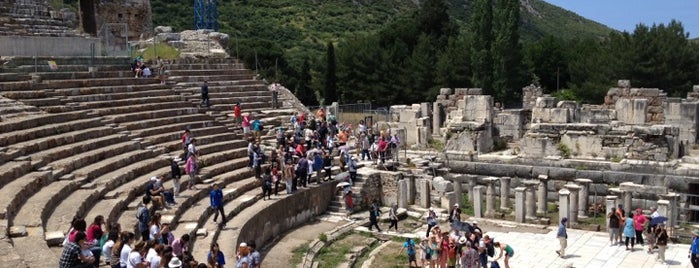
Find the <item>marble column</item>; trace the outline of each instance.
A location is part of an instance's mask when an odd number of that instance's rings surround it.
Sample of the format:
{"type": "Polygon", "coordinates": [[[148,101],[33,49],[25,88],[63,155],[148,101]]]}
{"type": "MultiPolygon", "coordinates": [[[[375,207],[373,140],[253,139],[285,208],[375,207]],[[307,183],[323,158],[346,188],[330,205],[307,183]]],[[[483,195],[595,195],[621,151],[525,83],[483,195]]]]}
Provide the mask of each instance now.
{"type": "Polygon", "coordinates": [[[486,186],[475,186],[472,190],[473,198],[472,202],[473,202],[474,213],[474,217],[478,218],[482,218],[483,216],[483,191],[485,187],[486,186]]]}
{"type": "Polygon", "coordinates": [[[668,205],[667,214],[663,216],[665,216],[668,218],[667,227],[674,227],[672,228],[678,227],[678,215],[679,217],[678,210],[678,204],[680,195],[676,193],[671,193],[659,195],[661,198],[666,200],[669,202],[668,205]]]}
{"type": "Polygon", "coordinates": [[[407,195],[408,203],[409,205],[414,204],[415,204],[416,194],[416,179],[414,175],[408,175],[410,176],[406,176],[407,182],[407,195]]]}
{"type": "Polygon", "coordinates": [[[632,199],[633,193],[632,191],[623,191],[623,200],[624,208],[627,213],[633,211],[634,211],[632,203],[632,199]]]}
{"type": "Polygon", "coordinates": [[[558,191],[559,197],[559,222],[565,217],[569,217],[570,210],[569,205],[569,198],[570,192],[566,189],[562,189],[558,191]]]}
{"type": "Polygon", "coordinates": [[[462,184],[463,178],[461,177],[454,176],[452,179],[454,198],[454,204],[458,204],[461,207],[463,207],[462,188],[462,184]]]}
{"type": "Polygon", "coordinates": [[[511,178],[509,177],[501,177],[500,180],[500,209],[503,210],[510,210],[510,205],[509,198],[510,188],[511,178]]]}
{"type": "Polygon", "coordinates": [[[420,198],[420,205],[424,208],[430,208],[431,206],[431,202],[430,197],[431,199],[430,190],[431,192],[430,182],[426,179],[419,179],[418,182],[420,198]]]}
{"type": "Polygon", "coordinates": [[[433,108],[432,115],[433,122],[432,123],[432,135],[436,136],[440,136],[441,121],[441,103],[437,102],[434,102],[432,108],[433,108]]]}
{"type": "Polygon", "coordinates": [[[546,175],[540,175],[539,174],[538,179],[540,183],[538,186],[537,197],[537,201],[536,214],[545,215],[547,214],[547,199],[548,189],[547,185],[548,181],[548,176],[546,175]]]}
{"type": "MultiPolygon", "coordinates": [[[[660,215],[665,216],[669,215],[670,209],[671,211],[670,205],[670,201],[668,200],[662,200],[662,199],[657,201],[657,211],[660,215]]],[[[668,234],[668,236],[673,236],[674,232],[674,227],[670,225],[669,220],[671,219],[669,218],[668,217],[668,222],[666,222],[666,226],[668,234]]]]}
{"type": "Polygon", "coordinates": [[[485,216],[488,217],[492,217],[495,215],[496,209],[495,211],[496,195],[495,183],[499,179],[494,177],[489,177],[484,179],[487,185],[486,192],[486,209],[485,216]]]}
{"type": "Polygon", "coordinates": [[[578,212],[578,208],[579,202],[578,197],[579,199],[579,192],[581,188],[580,186],[573,184],[567,184],[563,186],[570,192],[569,199],[569,223],[572,224],[577,224],[578,216],[577,218],[578,212]]]}
{"type": "Polygon", "coordinates": [[[478,177],[475,175],[466,175],[466,180],[468,184],[468,197],[471,202],[474,200],[473,192],[473,188],[478,185],[477,184],[478,177]]]}
{"type": "Polygon", "coordinates": [[[584,178],[580,178],[575,180],[576,184],[577,184],[581,187],[579,196],[578,209],[578,217],[581,218],[587,218],[587,216],[589,205],[589,188],[592,181],[592,180],[584,178]]]}
{"type": "Polygon", "coordinates": [[[404,179],[398,181],[398,207],[401,208],[408,208],[408,184],[406,179],[404,179]]]}
{"type": "Polygon", "coordinates": [[[526,214],[526,219],[535,220],[537,217],[536,212],[537,208],[535,187],[541,183],[536,180],[527,180],[522,182],[526,188],[526,199],[525,203],[526,209],[525,208],[526,214]]]}
{"type": "Polygon", "coordinates": [[[515,221],[521,223],[525,222],[525,209],[526,211],[525,202],[525,195],[526,187],[516,187],[515,190],[515,221]]]}

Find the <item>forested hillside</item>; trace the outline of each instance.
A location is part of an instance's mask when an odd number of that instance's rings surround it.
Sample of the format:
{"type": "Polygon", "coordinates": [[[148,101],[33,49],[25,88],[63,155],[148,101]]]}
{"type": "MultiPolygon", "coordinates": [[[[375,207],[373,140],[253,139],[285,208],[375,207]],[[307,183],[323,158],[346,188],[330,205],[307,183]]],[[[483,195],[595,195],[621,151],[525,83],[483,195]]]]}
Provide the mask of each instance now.
{"type": "MultiPolygon", "coordinates": [[[[659,87],[674,96],[682,96],[699,80],[699,51],[696,42],[689,42],[680,22],[671,22],[666,25],[640,26],[634,33],[620,33],[540,0],[430,0],[412,1],[390,0],[356,0],[352,1],[330,0],[234,0],[219,2],[219,31],[231,34],[230,53],[242,59],[253,69],[257,68],[266,79],[280,82],[294,91],[308,105],[339,100],[345,103],[368,101],[380,105],[408,103],[432,100],[440,87],[480,87],[508,106],[518,105],[521,86],[537,82],[548,92],[563,98],[591,102],[601,102],[605,92],[618,79],[631,79],[634,86],[659,87]]],[[[155,25],[171,25],[178,31],[193,28],[192,0],[152,0],[155,25]]]]}

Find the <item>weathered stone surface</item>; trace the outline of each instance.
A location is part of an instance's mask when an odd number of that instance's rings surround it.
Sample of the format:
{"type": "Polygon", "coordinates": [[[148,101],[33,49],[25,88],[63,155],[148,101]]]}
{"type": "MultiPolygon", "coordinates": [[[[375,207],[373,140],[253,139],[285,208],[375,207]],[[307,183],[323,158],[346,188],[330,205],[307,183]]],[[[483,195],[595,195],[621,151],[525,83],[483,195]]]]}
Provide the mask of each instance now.
{"type": "Polygon", "coordinates": [[[18,226],[11,226],[9,230],[9,236],[12,237],[22,237],[27,235],[27,230],[25,226],[20,225],[18,226]]]}
{"type": "Polygon", "coordinates": [[[441,194],[443,194],[447,192],[453,191],[453,186],[452,182],[447,180],[440,176],[441,177],[437,177],[433,178],[432,185],[435,190],[441,194]]]}

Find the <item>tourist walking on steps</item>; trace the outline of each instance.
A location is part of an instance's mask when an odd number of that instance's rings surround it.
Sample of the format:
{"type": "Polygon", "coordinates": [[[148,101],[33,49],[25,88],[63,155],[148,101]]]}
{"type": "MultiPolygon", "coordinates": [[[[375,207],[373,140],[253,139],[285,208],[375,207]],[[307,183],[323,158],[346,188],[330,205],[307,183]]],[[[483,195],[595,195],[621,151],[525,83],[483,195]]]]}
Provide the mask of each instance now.
{"type": "Polygon", "coordinates": [[[699,232],[698,230],[694,230],[691,232],[693,236],[692,241],[689,252],[691,264],[693,265],[693,268],[699,268],[699,232]]]}
{"type": "Polygon", "coordinates": [[[655,233],[656,239],[656,245],[658,246],[658,250],[657,261],[663,264],[665,264],[665,252],[667,248],[667,245],[669,237],[666,231],[665,227],[665,223],[662,223],[657,225],[653,231],[655,233]]]}
{"type": "Polygon", "coordinates": [[[513,257],[514,253],[514,251],[512,247],[504,243],[496,242],[493,243],[494,247],[499,248],[500,252],[499,257],[494,260],[496,262],[505,255],[504,261],[505,267],[506,268],[510,268],[509,263],[509,259],[513,257]]]}
{"type": "Polygon", "coordinates": [[[226,221],[226,216],[223,207],[223,193],[221,189],[218,184],[214,182],[212,185],[212,188],[210,192],[210,203],[211,207],[215,212],[213,221],[216,225],[219,212],[221,215],[221,222],[220,227],[224,229],[226,221]]]}
{"type": "Polygon", "coordinates": [[[567,246],[567,240],[568,236],[567,235],[566,226],[568,222],[568,218],[564,217],[561,221],[558,228],[557,234],[557,238],[559,241],[560,245],[560,249],[555,252],[562,258],[565,258],[565,250],[567,246]]]}
{"type": "Polygon", "coordinates": [[[241,123],[242,116],[242,112],[241,105],[239,101],[237,101],[233,109],[234,115],[234,123],[237,124],[241,123]]]}
{"type": "Polygon", "coordinates": [[[173,159],[170,164],[171,164],[171,175],[173,182],[174,185],[173,190],[173,194],[174,196],[178,196],[180,191],[180,185],[181,171],[176,159],[173,159]]]}
{"type": "Polygon", "coordinates": [[[271,172],[269,168],[267,166],[264,171],[262,187],[263,193],[263,201],[267,199],[267,200],[271,200],[272,186],[273,185],[271,172]]]}
{"type": "Polygon", "coordinates": [[[427,215],[426,220],[428,226],[425,237],[429,237],[431,229],[435,226],[437,225],[437,216],[434,210],[434,208],[430,207],[427,215]]]}
{"type": "Polygon", "coordinates": [[[196,175],[198,172],[198,167],[197,163],[196,154],[191,154],[193,155],[190,155],[186,162],[185,167],[185,171],[188,175],[189,176],[188,189],[192,190],[195,189],[195,183],[196,175]]]}
{"type": "Polygon", "coordinates": [[[612,207],[610,212],[607,217],[608,219],[609,238],[610,242],[610,246],[612,246],[616,243],[621,244],[618,240],[619,233],[620,227],[620,222],[622,222],[622,219],[620,219],[618,214],[616,208],[612,207]]]}
{"type": "Polygon", "coordinates": [[[201,86],[201,100],[202,98],[201,106],[206,106],[207,108],[210,107],[209,96],[208,83],[209,82],[205,80],[201,86]]]}
{"type": "Polygon", "coordinates": [[[407,249],[408,261],[409,267],[421,267],[417,264],[416,255],[416,246],[414,241],[410,238],[406,238],[406,240],[403,244],[403,245],[399,251],[398,256],[402,253],[403,249],[407,249]]]}
{"type": "Polygon", "coordinates": [[[634,215],[633,212],[628,212],[628,216],[625,220],[624,228],[623,233],[625,237],[625,242],[626,250],[631,250],[632,252],[634,247],[635,241],[635,224],[633,219],[634,215]],[[631,248],[629,248],[629,241],[631,244],[631,248]]]}
{"type": "Polygon", "coordinates": [[[378,232],[382,232],[378,224],[378,216],[380,215],[380,211],[377,206],[372,205],[369,212],[370,214],[369,216],[370,220],[369,231],[372,231],[372,227],[375,226],[378,232]]]}
{"type": "Polygon", "coordinates": [[[398,222],[397,211],[398,207],[397,204],[393,204],[390,209],[389,211],[390,225],[388,228],[389,232],[392,226],[393,227],[394,227],[396,232],[398,232],[398,222]]]}
{"type": "Polygon", "coordinates": [[[634,222],[634,228],[635,232],[636,244],[638,244],[641,246],[645,245],[644,244],[643,233],[644,229],[647,219],[645,215],[643,213],[641,208],[637,208],[635,214],[633,218],[634,222]]]}

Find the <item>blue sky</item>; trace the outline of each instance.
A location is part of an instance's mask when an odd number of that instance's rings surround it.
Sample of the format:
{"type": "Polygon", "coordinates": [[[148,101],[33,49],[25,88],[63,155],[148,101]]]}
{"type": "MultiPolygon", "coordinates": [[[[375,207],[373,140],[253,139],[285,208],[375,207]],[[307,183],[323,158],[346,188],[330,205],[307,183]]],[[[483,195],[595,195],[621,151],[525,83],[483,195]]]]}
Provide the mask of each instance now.
{"type": "Polygon", "coordinates": [[[604,24],[611,28],[619,30],[633,31],[638,23],[642,23],[649,25],[662,23],[666,24],[673,19],[681,21],[686,31],[690,33],[691,38],[699,37],[699,0],[543,0],[545,1],[574,12],[582,16],[604,24]]]}

